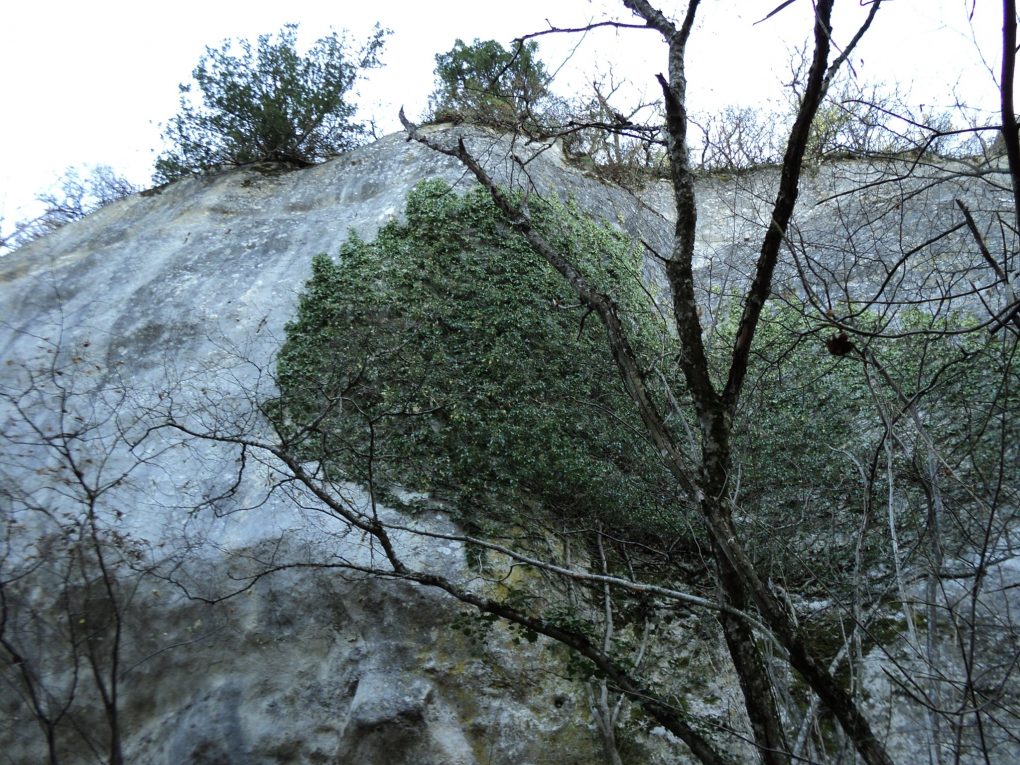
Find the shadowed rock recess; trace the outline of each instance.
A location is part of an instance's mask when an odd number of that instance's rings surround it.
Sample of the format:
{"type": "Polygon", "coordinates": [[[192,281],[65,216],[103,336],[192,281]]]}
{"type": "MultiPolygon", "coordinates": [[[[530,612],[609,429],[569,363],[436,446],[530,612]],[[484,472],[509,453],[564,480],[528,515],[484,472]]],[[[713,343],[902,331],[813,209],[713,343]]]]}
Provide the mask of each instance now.
{"type": "MultiPolygon", "coordinates": [[[[316,253],[336,254],[351,230],[367,239],[402,211],[407,194],[421,180],[440,177],[461,190],[469,185],[465,170],[452,160],[395,134],[315,167],[289,172],[250,167],[184,181],[123,199],[0,260],[0,418],[7,446],[1,460],[5,636],[11,640],[0,699],[0,761],[44,763],[48,729],[63,763],[107,761],[108,697],[115,688],[124,761],[131,763],[359,763],[367,765],[578,765],[607,761],[585,683],[570,678],[563,649],[520,640],[498,623],[480,638],[456,630],[463,608],[444,594],[410,583],[327,568],[334,561],[373,563],[378,554],[360,534],[318,511],[319,501],[283,476],[270,458],[161,427],[169,414],[195,432],[270,438],[255,406],[272,394],[273,362],[316,253]],[[16,584],[30,575],[40,583],[27,592],[16,584]],[[292,565],[305,560],[327,565],[315,571],[292,565]]],[[[707,177],[699,186],[698,272],[706,281],[706,309],[720,293],[707,291],[709,277],[729,294],[741,285],[774,193],[775,173],[764,170],[751,174],[707,177]]],[[[564,158],[556,146],[542,151],[522,143],[514,147],[540,193],[553,192],[643,240],[650,251],[669,252],[671,191],[663,184],[636,191],[605,185],[564,158]]],[[[815,204],[838,190],[866,182],[871,169],[810,171],[802,196],[799,234],[807,245],[823,240],[836,203],[815,204]]],[[[466,552],[460,542],[400,536],[404,557],[457,580],[473,580],[466,552]]],[[[706,689],[703,712],[726,726],[746,730],[736,681],[713,666],[689,667],[706,689]]],[[[951,210],[958,193],[981,199],[1001,193],[976,181],[963,180],[908,196],[916,227],[951,210]]],[[[631,763],[688,762],[689,753],[662,731],[638,726],[623,745],[631,763]]],[[[468,145],[501,181],[514,180],[505,139],[473,131],[468,145]]],[[[862,261],[828,260],[832,282],[846,288],[875,279],[862,261]]],[[[457,532],[451,520],[432,508],[412,520],[430,531],[457,532]]],[[[778,289],[798,290],[791,267],[777,276],[778,289]]],[[[653,291],[663,285],[651,256],[644,273],[653,291]]],[[[890,741],[912,724],[889,715],[890,741]]],[[[351,486],[346,500],[366,507],[373,499],[351,486]]],[[[905,281],[895,287],[904,295],[927,287],[905,281]]],[[[897,745],[909,752],[909,730],[897,745]]],[[[952,250],[952,237],[933,246],[952,250]]],[[[734,744],[737,759],[752,755],[734,744]]]]}

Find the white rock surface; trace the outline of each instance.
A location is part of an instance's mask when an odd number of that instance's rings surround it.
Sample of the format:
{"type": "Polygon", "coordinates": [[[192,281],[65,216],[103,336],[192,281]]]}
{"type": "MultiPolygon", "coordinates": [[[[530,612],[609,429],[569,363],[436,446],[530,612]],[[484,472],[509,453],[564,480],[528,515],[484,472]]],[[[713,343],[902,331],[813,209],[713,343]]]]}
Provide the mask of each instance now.
{"type": "MultiPolygon", "coordinates": [[[[157,565],[161,577],[130,575],[121,591],[126,610],[120,682],[126,762],[174,765],[182,763],[357,763],[367,765],[585,765],[603,760],[582,687],[561,679],[562,667],[546,648],[513,645],[500,627],[481,645],[449,628],[459,609],[442,595],[402,582],[293,568],[259,580],[241,594],[211,605],[184,596],[214,598],[252,584],[244,576],[267,566],[306,561],[373,561],[364,537],[314,510],[315,501],[280,481],[274,463],[247,454],[243,479],[238,483],[239,450],[149,428],[169,410],[200,431],[259,433],[254,405],[271,391],[272,363],[315,253],[337,251],[350,230],[366,238],[403,209],[405,195],[417,182],[434,176],[466,184],[463,168],[396,134],[316,167],[280,174],[248,169],[184,181],[118,202],[0,260],[0,417],[5,440],[0,469],[0,505],[8,532],[0,560],[0,571],[8,582],[40,560],[39,586],[15,603],[29,621],[7,624],[29,637],[21,648],[48,668],[47,688],[66,688],[71,679],[58,640],[72,620],[56,611],[62,586],[91,602],[34,540],[88,520],[90,511],[132,541],[137,569],[157,565]]],[[[739,276],[751,258],[775,178],[762,175],[706,179],[700,191],[699,264],[705,273],[722,267],[739,276]]],[[[670,245],[669,190],[659,185],[636,195],[592,180],[550,150],[528,167],[535,182],[642,236],[652,248],[665,253],[670,245]]],[[[0,748],[7,763],[43,762],[44,733],[10,684],[0,694],[0,748]]],[[[403,537],[403,554],[448,576],[468,575],[462,548],[451,542],[429,544],[403,537]]],[[[106,728],[80,652],[81,677],[70,714],[102,746],[106,728]]],[[[822,170],[805,193],[802,233],[823,237],[831,214],[811,206],[837,183],[822,170]]],[[[470,144],[504,178],[506,145],[495,137],[475,133],[470,144]]],[[[60,744],[66,763],[94,762],[79,736],[69,735],[60,744]]],[[[659,735],[660,749],[644,751],[645,761],[685,762],[683,751],[659,735]]],[[[935,216],[952,204],[952,193],[940,191],[944,199],[913,198],[920,210],[935,216]]],[[[438,513],[419,521],[435,531],[452,530],[438,513]]],[[[351,501],[368,502],[352,487],[351,501]]]]}
{"type": "MultiPolygon", "coordinates": [[[[269,393],[272,363],[315,253],[337,251],[350,230],[366,237],[402,210],[406,194],[417,182],[438,176],[462,185],[465,172],[453,162],[397,135],[315,167],[283,174],[247,169],[182,182],[127,198],[0,260],[1,419],[8,448],[2,467],[4,518],[18,529],[2,561],[7,582],[36,561],[33,538],[59,535],[88,516],[90,508],[137,547],[136,567],[158,565],[176,584],[146,575],[126,575],[125,626],[119,688],[127,763],[357,763],[387,765],[563,764],[597,762],[602,758],[581,688],[558,678],[546,649],[514,647],[500,628],[482,646],[449,629],[459,609],[442,595],[407,584],[326,571],[289,570],[261,580],[244,593],[212,606],[184,596],[220,597],[249,583],[243,575],[287,561],[371,561],[379,552],[331,518],[295,508],[296,489],[279,485],[274,465],[250,455],[238,485],[239,450],[162,430],[142,435],[169,410],[197,429],[261,431],[253,404],[269,393]],[[81,468],[81,482],[68,478],[70,461],[81,468]],[[86,487],[104,487],[91,504],[86,487]]],[[[70,678],[54,595],[69,585],[53,551],[42,556],[45,583],[15,606],[55,620],[44,631],[51,643],[21,646],[25,655],[58,668],[44,681],[58,692],[70,678]]],[[[633,216],[632,197],[573,172],[551,153],[536,166],[537,178],[594,206],[614,222],[633,216]]],[[[0,746],[8,762],[33,763],[44,760],[43,732],[10,686],[3,694],[0,746]]],[[[452,576],[466,573],[463,551],[451,541],[428,545],[406,536],[400,540],[408,560],[452,576]]],[[[95,690],[85,677],[76,687],[72,715],[102,749],[107,735],[95,690]]],[[[61,746],[67,762],[91,762],[80,736],[67,734],[61,746]]],[[[501,142],[478,134],[473,144],[499,166],[501,142]]],[[[8,634],[30,634],[29,622],[10,622],[8,634]]],[[[423,520],[436,530],[453,530],[438,516],[423,520]]],[[[368,502],[352,487],[351,501],[368,502]]]]}

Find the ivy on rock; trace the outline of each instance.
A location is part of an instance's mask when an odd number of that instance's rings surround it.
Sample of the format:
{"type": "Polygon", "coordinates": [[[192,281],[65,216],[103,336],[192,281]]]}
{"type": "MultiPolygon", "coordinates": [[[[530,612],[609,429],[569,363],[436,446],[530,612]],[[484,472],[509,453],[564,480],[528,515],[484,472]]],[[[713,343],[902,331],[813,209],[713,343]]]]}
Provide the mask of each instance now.
{"type": "MultiPolygon", "coordinates": [[[[371,484],[377,488],[407,487],[447,501],[461,519],[519,522],[538,513],[597,520],[637,530],[663,530],[676,522],[671,483],[646,438],[624,424],[633,407],[619,380],[600,323],[577,306],[561,278],[511,229],[483,189],[459,195],[440,180],[420,183],[407,198],[405,221],[386,224],[371,243],[351,234],[337,258],[318,255],[277,363],[281,397],[271,408],[283,434],[307,456],[323,460],[335,477],[371,484]]],[[[547,236],[611,297],[638,330],[639,346],[649,367],[668,342],[641,281],[641,253],[627,237],[565,203],[534,201],[531,215],[547,236]]]]}

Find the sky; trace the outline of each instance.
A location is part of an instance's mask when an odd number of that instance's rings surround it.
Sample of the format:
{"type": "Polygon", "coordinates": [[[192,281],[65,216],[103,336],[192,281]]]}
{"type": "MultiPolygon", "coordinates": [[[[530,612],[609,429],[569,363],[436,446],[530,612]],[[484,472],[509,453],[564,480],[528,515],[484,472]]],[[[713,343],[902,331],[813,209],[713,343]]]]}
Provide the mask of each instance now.
{"type": "MultiPolygon", "coordinates": [[[[383,67],[358,86],[361,117],[373,117],[384,134],[398,130],[397,111],[404,104],[409,115],[422,113],[433,86],[434,55],[451,49],[455,40],[496,39],[506,44],[514,37],[553,26],[572,27],[611,16],[632,22],[628,12],[612,0],[513,0],[509,3],[480,0],[377,0],[370,2],[307,0],[177,0],[173,3],[149,3],[136,0],[47,0],[6,0],[0,10],[0,215],[8,224],[39,213],[33,196],[50,188],[66,168],[107,164],[142,188],[150,185],[152,163],[161,146],[161,127],[177,110],[179,83],[186,82],[207,45],[276,31],[290,21],[300,24],[300,43],[307,45],[332,30],[348,29],[354,40],[365,40],[376,22],[392,31],[382,55],[383,67]]],[[[896,82],[929,107],[949,106],[957,100],[994,110],[1000,21],[990,0],[886,0],[871,31],[852,58],[855,75],[871,81],[896,82]]],[[[811,1],[799,0],[771,19],[756,25],[780,0],[703,0],[688,56],[689,94],[692,108],[706,113],[728,106],[767,106],[782,98],[782,82],[789,79],[790,52],[805,40],[811,31],[811,1]]],[[[550,71],[561,69],[558,93],[582,92],[594,73],[613,71],[615,77],[627,80],[637,94],[656,95],[654,75],[665,70],[665,50],[655,32],[602,30],[579,36],[554,35],[541,38],[540,55],[550,71]]],[[[867,0],[837,0],[833,34],[837,44],[846,42],[865,15],[867,0]]],[[[664,0],[657,5],[666,13],[677,14],[686,2],[664,0]]]]}

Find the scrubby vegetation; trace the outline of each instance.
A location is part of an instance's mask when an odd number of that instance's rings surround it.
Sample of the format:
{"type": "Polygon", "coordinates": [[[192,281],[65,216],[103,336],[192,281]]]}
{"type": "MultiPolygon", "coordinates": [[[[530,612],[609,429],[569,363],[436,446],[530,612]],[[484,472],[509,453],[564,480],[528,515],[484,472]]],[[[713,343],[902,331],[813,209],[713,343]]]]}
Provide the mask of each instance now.
{"type": "Polygon", "coordinates": [[[458,39],[451,50],[436,55],[436,88],[429,99],[430,119],[437,122],[448,121],[473,123],[508,129],[523,125],[530,130],[542,130],[553,100],[548,87],[551,77],[539,57],[537,43],[516,41],[508,51],[496,40],[475,40],[469,45],[458,39]]]}
{"type": "MultiPolygon", "coordinates": [[[[450,501],[462,518],[523,522],[530,510],[590,522],[596,518],[632,529],[669,528],[673,502],[669,484],[646,440],[620,423],[633,409],[615,373],[601,324],[576,305],[562,281],[507,225],[487,194],[478,188],[461,197],[440,181],[418,185],[407,200],[406,221],[387,224],[372,243],[351,236],[336,259],[320,254],[279,358],[280,410],[287,416],[289,439],[319,457],[325,456],[346,476],[433,492],[450,501]]],[[[637,330],[649,365],[663,349],[662,329],[640,280],[641,256],[628,239],[567,205],[552,201],[536,207],[537,221],[592,279],[610,290],[637,330]]]]}
{"type": "Polygon", "coordinates": [[[242,165],[262,161],[275,161],[303,165],[310,164],[357,145],[367,133],[365,125],[353,119],[356,111],[349,94],[364,70],[377,66],[386,33],[377,27],[363,47],[353,52],[345,36],[333,33],[318,40],[304,56],[297,51],[297,25],[287,25],[274,37],[262,35],[254,47],[246,40],[224,41],[218,49],[208,47],[192,74],[197,91],[189,84],[181,84],[180,110],[163,131],[168,148],[156,160],[154,181],[163,183],[218,167],[242,165]]]}
{"type": "MultiPolygon", "coordinates": [[[[444,501],[467,524],[596,523],[662,541],[683,536],[693,546],[701,537],[649,441],[623,423],[634,414],[608,350],[603,327],[572,301],[562,279],[513,231],[480,188],[461,196],[439,181],[421,183],[408,198],[405,221],[389,223],[371,243],[352,235],[337,258],[319,254],[278,362],[282,396],[273,408],[290,446],[331,464],[335,477],[385,488],[406,487],[444,501]]],[[[898,495],[897,530],[905,546],[917,547],[926,506],[923,443],[888,442],[899,422],[920,411],[939,439],[933,448],[959,456],[952,469],[963,482],[978,480],[998,463],[1000,430],[974,429],[973,422],[991,415],[982,402],[1002,408],[1002,381],[1011,375],[1000,345],[983,335],[953,335],[968,319],[933,320],[920,312],[905,313],[900,322],[909,339],[878,339],[837,356],[825,344],[836,332],[807,317],[803,304],[773,306],[764,316],[734,439],[733,493],[742,510],[740,527],[763,570],[810,593],[847,593],[866,569],[878,589],[892,587],[892,569],[875,579],[887,552],[881,506],[890,490],[898,495]],[[860,536],[861,524],[877,530],[860,536]],[[883,450],[895,452],[886,466],[883,450]]],[[[635,330],[647,374],[682,390],[674,364],[677,346],[640,281],[640,254],[626,237],[569,206],[548,201],[536,207],[538,226],[602,288],[608,290],[635,330]]],[[[713,330],[710,352],[721,361],[733,343],[740,316],[728,313],[713,330]]],[[[674,425],[695,418],[687,399],[672,401],[674,425]]],[[[967,541],[946,531],[947,549],[967,541]]]]}

